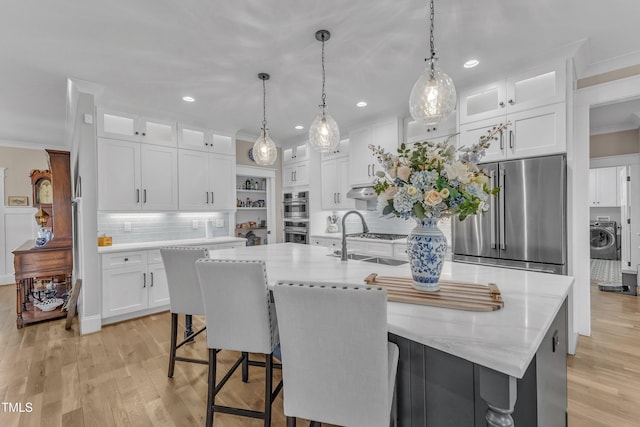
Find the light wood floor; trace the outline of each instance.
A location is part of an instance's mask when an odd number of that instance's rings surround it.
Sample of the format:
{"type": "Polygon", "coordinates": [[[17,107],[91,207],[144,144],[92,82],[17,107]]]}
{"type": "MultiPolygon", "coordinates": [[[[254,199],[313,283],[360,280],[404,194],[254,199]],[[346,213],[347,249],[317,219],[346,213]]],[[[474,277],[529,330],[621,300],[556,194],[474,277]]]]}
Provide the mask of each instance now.
{"type": "MultiPolygon", "coordinates": [[[[64,331],[63,320],[28,326],[20,330],[15,329],[15,287],[0,285],[0,395],[2,402],[20,403],[24,411],[28,402],[34,410],[21,413],[9,412],[5,403],[0,408],[0,426],[203,426],[206,405],[206,365],[177,363],[174,379],[166,378],[169,322],[169,313],[164,313],[105,327],[100,333],[80,337],[76,321],[71,331],[64,331]]],[[[592,292],[592,337],[580,337],[577,355],[568,359],[569,426],[576,427],[640,426],[640,298],[596,292],[592,292]]],[[[252,367],[250,383],[243,385],[236,374],[220,397],[221,403],[229,405],[247,405],[258,410],[262,406],[263,370],[252,367]]],[[[262,426],[261,421],[221,414],[216,416],[216,427],[262,426]]],[[[273,426],[285,426],[281,394],[274,403],[273,426]]],[[[187,351],[192,357],[206,358],[205,338],[201,338],[193,345],[188,346],[187,351]]],[[[222,357],[227,365],[234,360],[235,354],[227,352],[222,357]]]]}

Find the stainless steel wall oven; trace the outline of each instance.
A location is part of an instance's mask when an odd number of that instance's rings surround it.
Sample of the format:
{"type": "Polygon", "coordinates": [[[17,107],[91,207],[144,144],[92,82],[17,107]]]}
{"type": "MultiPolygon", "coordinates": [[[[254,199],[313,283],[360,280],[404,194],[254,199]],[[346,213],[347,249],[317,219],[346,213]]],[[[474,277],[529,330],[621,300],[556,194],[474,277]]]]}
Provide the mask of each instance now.
{"type": "Polygon", "coordinates": [[[289,193],[284,193],[284,210],[283,215],[285,219],[307,219],[309,216],[309,211],[308,190],[303,192],[289,193]]]}
{"type": "Polygon", "coordinates": [[[284,228],[285,242],[290,242],[304,244],[309,244],[309,234],[308,223],[307,221],[285,220],[284,223],[284,228]]]}

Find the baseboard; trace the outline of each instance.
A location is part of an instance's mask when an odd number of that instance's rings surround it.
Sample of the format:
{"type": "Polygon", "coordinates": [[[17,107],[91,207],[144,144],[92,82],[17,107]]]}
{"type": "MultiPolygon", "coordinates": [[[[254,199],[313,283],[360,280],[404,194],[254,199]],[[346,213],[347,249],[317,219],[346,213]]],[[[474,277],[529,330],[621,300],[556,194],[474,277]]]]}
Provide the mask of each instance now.
{"type": "Polygon", "coordinates": [[[101,331],[102,322],[101,321],[101,317],[98,313],[98,315],[89,316],[81,318],[78,316],[80,327],[80,334],[84,335],[101,331]]]}
{"type": "Polygon", "coordinates": [[[8,274],[4,275],[0,275],[0,285],[15,285],[15,278],[14,274],[8,274]]]}
{"type": "Polygon", "coordinates": [[[105,318],[102,319],[102,325],[106,325],[116,323],[133,319],[138,318],[144,316],[150,315],[169,310],[169,304],[161,306],[133,312],[111,317],[105,318]]]}

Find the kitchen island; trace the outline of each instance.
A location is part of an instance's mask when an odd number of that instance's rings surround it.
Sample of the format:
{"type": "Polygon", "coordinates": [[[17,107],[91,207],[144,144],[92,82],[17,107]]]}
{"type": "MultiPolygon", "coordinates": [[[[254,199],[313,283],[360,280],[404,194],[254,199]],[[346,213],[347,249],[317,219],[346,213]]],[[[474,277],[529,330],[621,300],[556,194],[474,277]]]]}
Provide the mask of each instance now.
{"type": "MultiPolygon", "coordinates": [[[[443,279],[486,284],[495,282],[502,294],[504,308],[493,312],[474,312],[393,302],[388,303],[388,328],[391,340],[399,344],[398,407],[400,425],[457,426],[507,426],[515,420],[517,426],[565,426],[566,408],[567,297],[573,282],[572,277],[510,269],[446,262],[442,274],[443,279]]],[[[363,284],[370,272],[386,276],[410,276],[408,264],[393,266],[351,260],[344,262],[332,256],[327,248],[286,243],[281,244],[218,250],[209,254],[214,259],[260,259],[266,261],[268,281],[272,285],[282,280],[363,284]]]]}

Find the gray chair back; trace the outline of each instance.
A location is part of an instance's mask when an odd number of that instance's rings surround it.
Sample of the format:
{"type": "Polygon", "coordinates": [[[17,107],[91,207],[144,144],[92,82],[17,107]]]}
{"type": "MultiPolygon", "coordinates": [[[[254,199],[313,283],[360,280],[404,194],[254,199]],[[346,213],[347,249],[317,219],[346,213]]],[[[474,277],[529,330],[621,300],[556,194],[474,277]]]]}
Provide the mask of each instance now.
{"type": "Polygon", "coordinates": [[[278,324],[274,305],[271,300],[267,284],[265,261],[247,261],[201,259],[195,262],[205,311],[207,331],[207,346],[211,349],[221,349],[270,354],[278,344],[278,324]]]}
{"type": "Polygon", "coordinates": [[[303,283],[279,282],[273,290],[279,321],[279,329],[281,344],[284,391],[284,412],[287,417],[300,417],[319,422],[354,427],[389,427],[397,361],[397,345],[388,346],[387,327],[387,304],[386,291],[380,288],[352,285],[340,285],[325,283],[303,283]],[[390,362],[396,366],[390,368],[390,362]]]}
{"type": "Polygon", "coordinates": [[[208,257],[208,252],[206,248],[198,247],[163,247],[160,250],[165,268],[168,284],[170,300],[170,309],[172,313],[194,315],[204,315],[204,309],[195,264],[198,259],[208,257]]]}

